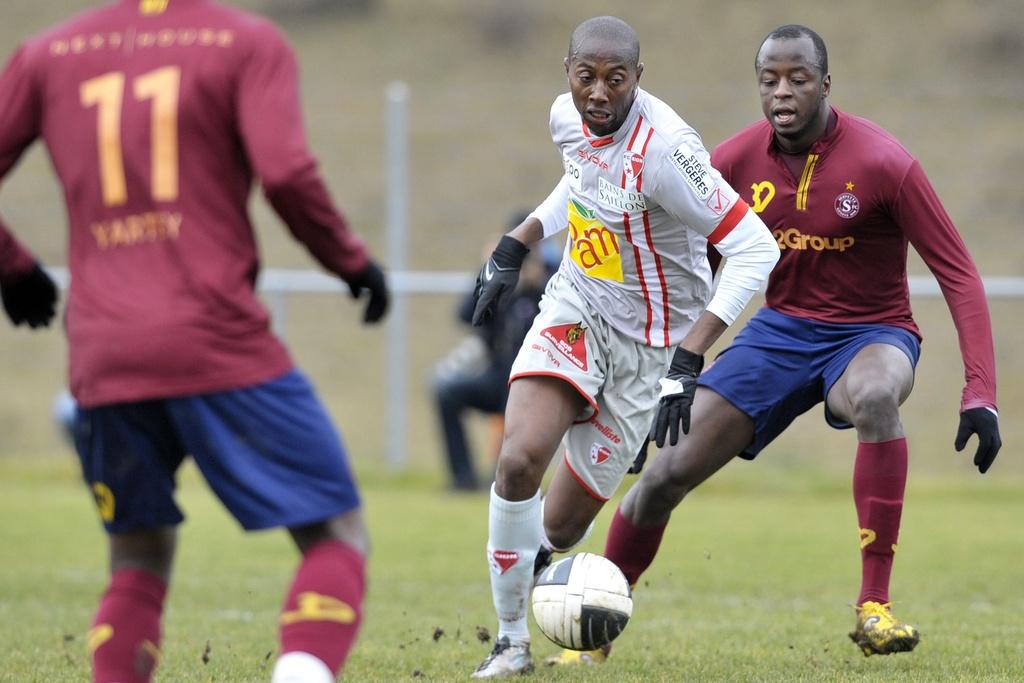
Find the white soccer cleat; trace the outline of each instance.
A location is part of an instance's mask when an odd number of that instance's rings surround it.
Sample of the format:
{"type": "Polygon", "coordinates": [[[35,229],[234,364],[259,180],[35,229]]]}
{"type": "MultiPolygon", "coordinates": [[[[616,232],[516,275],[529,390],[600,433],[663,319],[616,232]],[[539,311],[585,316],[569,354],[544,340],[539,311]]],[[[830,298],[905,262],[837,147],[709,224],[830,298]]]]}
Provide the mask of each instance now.
{"type": "Polygon", "coordinates": [[[276,663],[272,677],[271,683],[335,683],[336,678],[326,664],[318,658],[305,652],[294,651],[283,654],[276,663]]]}
{"type": "Polygon", "coordinates": [[[476,679],[509,677],[532,672],[534,668],[529,648],[529,643],[512,645],[507,636],[502,636],[496,640],[494,648],[488,656],[479,666],[471,677],[476,679]]]}

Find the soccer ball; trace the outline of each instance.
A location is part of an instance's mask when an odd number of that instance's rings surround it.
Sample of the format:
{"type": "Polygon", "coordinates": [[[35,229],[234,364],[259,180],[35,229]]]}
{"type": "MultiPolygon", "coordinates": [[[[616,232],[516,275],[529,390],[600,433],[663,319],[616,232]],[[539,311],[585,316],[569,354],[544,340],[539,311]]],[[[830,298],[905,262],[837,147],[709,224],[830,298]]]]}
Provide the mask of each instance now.
{"type": "Polygon", "coordinates": [[[602,556],[590,553],[581,553],[553,563],[538,576],[532,595],[532,607],[535,620],[543,633],[556,644],[572,650],[594,650],[611,642],[623,631],[632,613],[631,592],[626,578],[616,565],[602,556]]]}

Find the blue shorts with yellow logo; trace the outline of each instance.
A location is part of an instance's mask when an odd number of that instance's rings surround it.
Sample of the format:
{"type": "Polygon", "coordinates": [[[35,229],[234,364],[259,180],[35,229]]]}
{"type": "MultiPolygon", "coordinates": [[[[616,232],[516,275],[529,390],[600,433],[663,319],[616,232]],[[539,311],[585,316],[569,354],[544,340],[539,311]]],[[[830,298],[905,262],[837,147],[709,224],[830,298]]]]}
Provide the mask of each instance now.
{"type": "MultiPolygon", "coordinates": [[[[755,421],[754,439],[740,456],[751,460],[791,424],[794,419],[825,399],[856,353],[869,344],[890,344],[902,350],[915,368],[920,354],[920,342],[915,335],[904,329],[890,325],[825,323],[786,315],[769,308],[761,308],[750,320],[730,345],[700,377],[699,385],[711,388],[755,421]]],[[[833,428],[844,429],[852,426],[831,414],[826,405],[824,418],[833,428]]]]}
{"type": "Polygon", "coordinates": [[[95,497],[106,531],[118,533],[179,524],[184,518],[174,500],[176,472],[186,455],[191,456],[214,492],[245,529],[303,526],[359,507],[360,501],[341,440],[308,380],[294,369],[279,378],[247,388],[216,393],[80,409],[75,429],[75,439],[85,478],[95,497]]]}

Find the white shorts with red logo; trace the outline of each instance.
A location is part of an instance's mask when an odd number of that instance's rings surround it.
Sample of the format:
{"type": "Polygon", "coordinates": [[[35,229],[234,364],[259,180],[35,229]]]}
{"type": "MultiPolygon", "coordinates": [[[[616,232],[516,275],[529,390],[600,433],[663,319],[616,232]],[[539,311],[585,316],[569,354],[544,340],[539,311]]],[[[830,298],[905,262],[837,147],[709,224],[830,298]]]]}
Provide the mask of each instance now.
{"type": "Polygon", "coordinates": [[[525,339],[511,370],[511,380],[527,376],[551,376],[561,378],[573,386],[589,403],[563,438],[567,466],[578,482],[595,498],[606,501],[613,495],[633,462],[652,422],[659,395],[659,380],[667,371],[674,348],[651,347],[630,338],[613,328],[588,304],[565,277],[558,273],[550,280],[540,304],[540,311],[525,339]]]}

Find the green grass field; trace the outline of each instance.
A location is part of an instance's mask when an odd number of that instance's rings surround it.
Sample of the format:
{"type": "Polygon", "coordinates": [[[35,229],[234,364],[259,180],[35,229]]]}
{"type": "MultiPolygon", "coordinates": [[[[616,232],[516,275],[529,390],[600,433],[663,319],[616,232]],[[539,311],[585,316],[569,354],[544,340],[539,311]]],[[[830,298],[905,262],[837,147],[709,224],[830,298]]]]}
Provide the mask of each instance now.
{"type": "MultiPolygon", "coordinates": [[[[636,592],[634,616],[607,666],[579,671],[538,670],[534,680],[653,681],[1019,681],[1024,679],[1024,592],[1021,570],[1024,507],[1019,480],[930,481],[910,486],[893,590],[899,613],[918,624],[924,641],[913,654],[865,659],[847,638],[859,575],[854,515],[846,481],[830,475],[788,474],[786,468],[736,463],[683,504],[668,532],[662,553],[636,592]]],[[[464,680],[490,647],[478,638],[478,627],[494,630],[483,549],[486,533],[486,496],[446,496],[432,477],[411,475],[395,479],[371,470],[362,479],[375,544],[364,627],[344,678],[355,681],[464,680]]],[[[24,683],[89,680],[83,636],[105,579],[104,539],[71,457],[23,461],[0,459],[0,534],[6,548],[0,570],[0,681],[24,683]]],[[[188,515],[165,619],[164,655],[157,681],[206,682],[267,681],[276,646],[275,619],[296,556],[282,532],[244,535],[213,499],[191,467],[183,471],[180,500],[188,515]]],[[[600,552],[609,515],[607,510],[584,549],[600,552]]],[[[538,658],[556,650],[535,631],[534,652],[538,658]]]]}
{"type": "MultiPolygon", "coordinates": [[[[551,100],[566,87],[561,62],[571,26],[588,15],[615,13],[635,25],[643,38],[644,87],[674,105],[711,147],[760,116],[751,63],[757,43],[770,28],[794,21],[814,26],[829,43],[834,105],[871,118],[894,133],[920,159],[985,276],[1024,273],[1024,241],[1016,237],[1024,202],[1019,186],[1024,149],[1017,141],[1021,125],[1024,13],[1010,0],[981,3],[858,3],[672,2],[500,0],[377,0],[368,14],[292,17],[283,24],[300,60],[309,137],[333,194],[375,253],[386,259],[384,88],[396,78],[410,84],[410,270],[475,270],[480,249],[513,211],[541,201],[561,172],[546,126],[551,100]]],[[[901,412],[911,445],[910,485],[894,585],[897,613],[920,626],[923,642],[913,654],[865,659],[847,638],[859,576],[856,523],[848,486],[853,435],[838,436],[822,423],[820,408],[797,421],[756,464],[733,464],[684,504],[668,532],[662,554],[636,593],[635,615],[607,667],[583,671],[538,671],[533,680],[658,681],[1024,681],[1024,460],[1017,455],[1024,436],[1024,372],[1021,298],[992,300],[1004,448],[991,473],[981,478],[951,447],[964,372],[948,312],[940,299],[914,299],[914,312],[925,338],[915,391],[901,412]]],[[[495,630],[484,561],[487,498],[442,495],[440,443],[424,377],[463,332],[453,320],[454,297],[410,296],[409,470],[400,475],[386,473],[385,329],[363,329],[347,296],[295,295],[289,299],[286,340],[341,428],[361,477],[375,544],[365,627],[347,668],[347,681],[464,680],[491,647],[477,638],[477,627],[495,630]]],[[[13,330],[0,320],[0,683],[59,683],[89,680],[83,637],[106,577],[104,538],[74,462],[49,419],[50,402],[66,381],[65,341],[60,331],[13,330]]],[[[166,618],[160,682],[267,682],[276,645],[275,618],[297,556],[282,532],[244,536],[190,469],[184,470],[180,500],[188,515],[166,618]]],[[[65,217],[48,158],[37,145],[2,184],[0,215],[49,266],[66,263],[65,217]]],[[[100,0],[3,0],[0,45],[4,58],[27,36],[100,0]]],[[[262,201],[252,210],[268,267],[314,268],[262,201]]],[[[600,552],[610,509],[583,549],[600,552]]],[[[260,12],[293,0],[238,0],[260,12]]],[[[534,654],[539,658],[556,650],[537,633],[534,654]]],[[[927,272],[919,258],[911,254],[911,273],[927,272]]]]}

